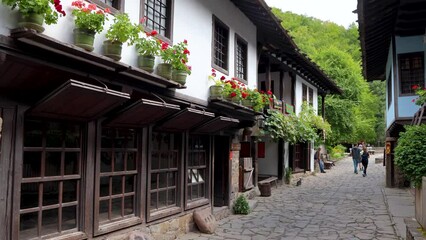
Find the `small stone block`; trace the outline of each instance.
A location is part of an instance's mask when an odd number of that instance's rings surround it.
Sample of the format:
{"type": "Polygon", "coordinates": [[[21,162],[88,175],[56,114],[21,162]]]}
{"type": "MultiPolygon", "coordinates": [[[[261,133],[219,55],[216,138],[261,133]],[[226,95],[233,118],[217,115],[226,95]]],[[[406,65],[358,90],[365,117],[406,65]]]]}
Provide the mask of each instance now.
{"type": "Polygon", "coordinates": [[[195,224],[196,224],[199,230],[203,233],[211,234],[214,233],[217,227],[217,223],[215,218],[213,214],[211,212],[210,208],[206,208],[201,210],[196,210],[193,215],[195,224]]]}
{"type": "Polygon", "coordinates": [[[129,235],[127,239],[130,240],[151,240],[150,236],[149,238],[145,233],[138,231],[134,231],[136,232],[133,232],[129,235]]]}

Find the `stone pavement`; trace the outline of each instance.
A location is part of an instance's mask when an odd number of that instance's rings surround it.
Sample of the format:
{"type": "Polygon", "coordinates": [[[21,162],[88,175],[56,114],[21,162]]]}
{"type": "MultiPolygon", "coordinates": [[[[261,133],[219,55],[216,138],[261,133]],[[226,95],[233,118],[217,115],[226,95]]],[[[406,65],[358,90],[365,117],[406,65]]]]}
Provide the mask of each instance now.
{"type": "Polygon", "coordinates": [[[373,155],[367,171],[367,177],[353,173],[353,165],[350,157],[338,162],[335,167],[323,174],[319,173],[304,178],[301,186],[287,185],[281,186],[277,189],[273,188],[271,197],[257,197],[258,203],[256,208],[248,215],[233,215],[218,222],[218,227],[215,234],[211,235],[192,232],[181,236],[177,239],[197,239],[202,240],[207,239],[290,239],[294,240],[301,239],[401,239],[405,237],[405,226],[399,226],[403,217],[414,216],[413,197],[408,190],[398,189],[386,189],[384,184],[385,178],[384,168],[381,164],[375,164],[373,155]]]}

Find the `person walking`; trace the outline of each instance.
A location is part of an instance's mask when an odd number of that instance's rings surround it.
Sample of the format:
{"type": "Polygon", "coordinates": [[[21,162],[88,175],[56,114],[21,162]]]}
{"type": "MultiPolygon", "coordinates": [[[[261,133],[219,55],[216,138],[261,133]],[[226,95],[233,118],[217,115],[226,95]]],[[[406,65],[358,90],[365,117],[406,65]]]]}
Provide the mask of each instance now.
{"type": "Polygon", "coordinates": [[[363,167],[363,177],[366,177],[367,175],[367,168],[368,164],[369,154],[366,147],[364,145],[363,150],[363,151],[361,155],[361,160],[363,167]]]}
{"type": "Polygon", "coordinates": [[[360,148],[358,148],[356,144],[354,144],[351,150],[351,151],[350,155],[352,156],[354,169],[354,173],[357,174],[358,174],[358,164],[360,163],[361,159],[361,152],[360,148]]]}
{"type": "Polygon", "coordinates": [[[318,147],[318,148],[314,155],[314,160],[318,162],[321,174],[322,173],[327,173],[324,170],[324,163],[322,159],[321,158],[321,147],[318,147]]]}

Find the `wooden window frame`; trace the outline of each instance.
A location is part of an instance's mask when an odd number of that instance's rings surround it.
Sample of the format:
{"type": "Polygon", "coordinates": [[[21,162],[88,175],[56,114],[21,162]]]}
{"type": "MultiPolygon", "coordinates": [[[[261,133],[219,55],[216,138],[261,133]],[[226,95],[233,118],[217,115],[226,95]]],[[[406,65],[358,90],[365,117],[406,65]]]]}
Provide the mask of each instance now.
{"type": "Polygon", "coordinates": [[[306,84],[302,83],[302,103],[305,102],[309,101],[308,100],[308,86],[306,84]]]}
{"type": "Polygon", "coordinates": [[[234,66],[235,74],[234,74],[237,79],[246,84],[248,84],[248,42],[236,33],[235,34],[234,54],[234,62],[235,60],[234,66]],[[240,44],[244,47],[246,48],[244,49],[243,50],[243,54],[246,56],[242,56],[243,60],[243,63],[241,63],[243,68],[243,73],[244,77],[240,79],[238,72],[238,68],[240,64],[239,61],[239,48],[240,44]]]}
{"type": "MultiPolygon", "coordinates": [[[[164,35],[160,34],[160,30],[159,32],[157,29],[158,35],[155,37],[171,45],[173,44],[173,26],[174,12],[174,8],[175,0],[166,0],[168,5],[166,14],[168,19],[166,22],[166,34],[164,35]]],[[[140,0],[140,19],[146,18],[145,17],[145,4],[147,0],[140,0]]],[[[144,24],[145,31],[148,32],[155,30],[148,27],[144,24]]]]}
{"type": "Polygon", "coordinates": [[[308,87],[309,95],[308,93],[309,103],[312,107],[313,105],[313,98],[314,92],[312,88],[308,87]]]}
{"type": "Polygon", "coordinates": [[[105,3],[100,0],[86,0],[89,2],[96,4],[99,8],[104,9],[108,8],[110,9],[112,14],[114,15],[119,13],[124,12],[125,4],[125,0],[118,0],[118,8],[111,6],[105,3]]]}
{"type": "Polygon", "coordinates": [[[214,15],[212,17],[212,34],[211,51],[212,55],[211,64],[212,68],[213,68],[221,72],[226,75],[229,75],[229,67],[230,37],[230,31],[229,27],[218,18],[214,15]],[[215,39],[216,33],[216,25],[220,26],[221,27],[227,32],[226,47],[225,60],[226,58],[225,68],[216,64],[215,62],[216,58],[216,50],[215,46],[216,38],[215,39]]]}
{"type": "MultiPolygon", "coordinates": [[[[41,146],[24,146],[24,137],[21,138],[22,152],[17,158],[17,162],[21,166],[16,170],[20,172],[15,175],[16,181],[15,188],[17,189],[14,194],[14,202],[21,202],[22,198],[21,193],[22,184],[32,183],[43,184],[38,187],[38,206],[22,209],[20,204],[14,204],[14,212],[17,216],[28,213],[38,213],[37,231],[41,231],[42,224],[40,215],[46,210],[51,210],[58,209],[58,228],[62,224],[62,207],[75,207],[75,215],[76,227],[71,229],[45,235],[40,235],[40,237],[59,237],[62,239],[79,239],[86,236],[80,229],[84,229],[83,225],[83,217],[84,213],[83,209],[85,200],[83,196],[84,178],[84,168],[85,162],[84,151],[84,128],[82,124],[71,122],[64,122],[52,120],[35,120],[28,120],[38,122],[41,124],[41,137],[42,141],[41,146]],[[48,128],[48,124],[57,123],[62,124],[60,131],[62,135],[66,133],[64,126],[79,126],[79,147],[65,147],[65,138],[61,139],[61,146],[50,147],[46,146],[46,141],[48,128]],[[24,178],[23,174],[24,166],[24,152],[41,152],[40,165],[40,176],[24,178]],[[45,175],[46,159],[46,153],[51,152],[61,153],[60,169],[60,173],[52,176],[45,175]],[[49,182],[58,182],[58,203],[45,205],[43,203],[43,185],[49,182]],[[78,170],[78,174],[65,174],[65,153],[74,152],[80,153],[77,166],[78,170]],[[70,180],[76,180],[75,201],[63,202],[63,192],[64,188],[63,183],[70,180]]],[[[14,221],[13,230],[13,234],[17,239],[20,234],[20,216],[14,221]]],[[[25,135],[24,128],[28,122],[27,120],[20,130],[23,137],[25,135]]]]}
{"type": "MultiPolygon", "coordinates": [[[[108,128],[115,131],[120,130],[133,130],[135,135],[136,146],[132,148],[118,148],[119,152],[126,154],[129,152],[136,152],[135,162],[136,166],[135,170],[131,170],[127,171],[126,168],[127,161],[124,161],[124,169],[121,171],[114,171],[113,167],[114,163],[111,159],[111,171],[109,172],[102,173],[100,165],[101,163],[101,153],[106,150],[111,150],[116,153],[114,145],[112,148],[104,148],[101,146],[102,138],[102,130],[107,129],[100,126],[98,127],[97,144],[98,147],[96,153],[96,166],[94,188],[95,189],[93,198],[94,200],[94,236],[96,236],[118,230],[142,223],[142,210],[140,206],[142,193],[141,182],[142,176],[141,144],[141,137],[142,133],[141,130],[136,129],[108,128]],[[111,219],[105,222],[100,223],[99,215],[100,201],[110,199],[110,203],[108,211],[110,215],[112,210],[111,203],[112,199],[121,198],[123,199],[133,194],[133,207],[134,213],[126,216],[122,216],[121,218],[111,219]],[[130,193],[123,193],[112,194],[112,179],[109,180],[109,195],[100,197],[100,183],[101,177],[107,177],[120,176],[124,178],[132,175],[135,177],[134,182],[134,192],[130,193]]],[[[122,180],[122,192],[125,188],[124,183],[122,180]]],[[[124,201],[122,201],[122,215],[124,215],[123,210],[124,201]]]]}
{"type": "Polygon", "coordinates": [[[399,83],[399,96],[411,96],[416,95],[414,90],[411,89],[411,86],[417,84],[422,86],[420,87],[424,87],[425,80],[424,79],[425,75],[425,71],[424,52],[412,52],[414,53],[410,53],[398,54],[398,63],[399,83]],[[419,68],[412,69],[413,59],[420,56],[421,60],[421,68],[423,70],[421,79],[414,83],[413,82],[409,82],[410,84],[409,88],[407,88],[411,90],[408,92],[404,92],[402,91],[403,87],[403,84],[406,84],[406,82],[403,82],[402,75],[402,71],[401,66],[402,66],[401,62],[403,58],[407,59],[408,58],[409,59],[410,69],[410,74],[415,70],[421,69],[419,68]]]}
{"type": "Polygon", "coordinates": [[[211,165],[212,143],[212,139],[210,136],[204,135],[188,134],[186,145],[185,168],[185,192],[185,210],[195,208],[204,205],[209,204],[211,199],[211,195],[209,189],[210,189],[211,175],[211,165]],[[205,173],[204,186],[205,184],[204,191],[204,197],[199,198],[194,200],[188,200],[188,188],[193,185],[199,185],[199,183],[191,184],[187,183],[188,177],[188,171],[191,169],[204,169],[205,173]],[[198,166],[193,165],[193,167],[189,166],[190,155],[192,151],[190,147],[189,140],[192,137],[203,138],[207,138],[207,141],[205,165],[196,165],[198,166]]]}
{"type": "MultiPolygon", "coordinates": [[[[149,133],[149,139],[151,140],[154,134],[160,133],[171,134],[175,134],[179,136],[174,136],[179,140],[177,148],[177,157],[178,157],[176,165],[177,169],[168,167],[169,168],[160,169],[160,164],[158,169],[153,170],[151,169],[152,165],[153,142],[149,141],[148,155],[147,178],[148,176],[147,185],[147,221],[150,222],[162,218],[173,215],[177,213],[182,212],[183,193],[182,188],[184,179],[182,174],[184,153],[183,149],[184,143],[184,134],[175,132],[175,133],[164,132],[158,131],[153,131],[151,126],[149,133]],[[157,210],[151,210],[151,193],[155,191],[151,189],[151,182],[152,174],[159,173],[168,173],[171,171],[177,173],[176,180],[175,192],[176,204],[173,206],[167,206],[157,210]]],[[[156,193],[160,190],[158,180],[157,184],[156,193]]],[[[166,187],[167,191],[169,188],[167,185],[166,187]]],[[[165,188],[161,188],[161,190],[165,190],[165,188]]],[[[158,193],[157,198],[158,200],[158,193]]]]}

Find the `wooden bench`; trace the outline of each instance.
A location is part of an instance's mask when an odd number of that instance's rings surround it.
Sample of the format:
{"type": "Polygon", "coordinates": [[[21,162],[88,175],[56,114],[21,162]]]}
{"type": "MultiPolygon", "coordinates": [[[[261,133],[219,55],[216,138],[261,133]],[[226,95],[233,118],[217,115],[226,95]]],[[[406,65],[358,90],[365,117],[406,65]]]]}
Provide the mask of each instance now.
{"type": "Polygon", "coordinates": [[[273,176],[269,177],[265,179],[258,182],[258,184],[270,183],[270,185],[273,181],[275,183],[276,189],[277,187],[277,182],[278,178],[273,176]]]}

